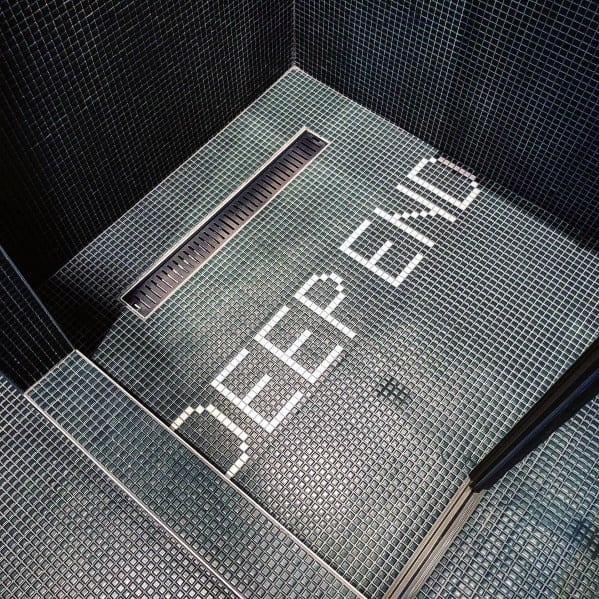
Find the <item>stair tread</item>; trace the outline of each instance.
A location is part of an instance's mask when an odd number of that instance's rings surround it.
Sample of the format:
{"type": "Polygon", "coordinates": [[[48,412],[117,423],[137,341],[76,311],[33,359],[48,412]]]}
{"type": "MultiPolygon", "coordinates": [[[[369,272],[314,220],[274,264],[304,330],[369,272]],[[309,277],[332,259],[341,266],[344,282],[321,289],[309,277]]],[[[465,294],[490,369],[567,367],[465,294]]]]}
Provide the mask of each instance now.
{"type": "Polygon", "coordinates": [[[222,577],[245,595],[260,597],[342,597],[354,595],[288,536],[279,530],[254,506],[146,411],[130,396],[81,354],[72,352],[27,391],[27,396],[62,427],[133,494],[198,554],[215,568],[222,577]]]}
{"type": "Polygon", "coordinates": [[[176,541],[153,519],[84,455],[26,399],[18,389],[0,374],[0,427],[3,431],[0,455],[2,466],[0,490],[0,511],[2,518],[0,587],[13,597],[78,597],[121,596],[125,589],[132,595],[142,592],[144,597],[186,597],[219,598],[235,596],[219,579],[176,541]]]}

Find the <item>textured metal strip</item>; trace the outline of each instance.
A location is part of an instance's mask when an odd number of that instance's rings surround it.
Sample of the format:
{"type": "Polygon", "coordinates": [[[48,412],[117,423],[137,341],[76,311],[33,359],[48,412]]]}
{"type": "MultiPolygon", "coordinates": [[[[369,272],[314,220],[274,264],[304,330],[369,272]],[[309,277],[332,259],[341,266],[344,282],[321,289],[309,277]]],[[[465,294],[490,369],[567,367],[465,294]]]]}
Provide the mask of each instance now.
{"type": "Polygon", "coordinates": [[[123,301],[140,316],[144,318],[148,316],[157,308],[222,247],[308,165],[328,145],[326,141],[308,130],[304,130],[284,148],[246,184],[229,199],[196,230],[156,265],[123,297],[123,301]]]}

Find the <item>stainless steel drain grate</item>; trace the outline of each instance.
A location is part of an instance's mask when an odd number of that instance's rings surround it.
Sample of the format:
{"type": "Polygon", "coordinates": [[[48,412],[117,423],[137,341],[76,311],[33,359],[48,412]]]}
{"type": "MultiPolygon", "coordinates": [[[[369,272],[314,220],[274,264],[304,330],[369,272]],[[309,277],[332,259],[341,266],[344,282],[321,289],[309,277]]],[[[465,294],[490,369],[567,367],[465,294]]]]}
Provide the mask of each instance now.
{"type": "Polygon", "coordinates": [[[236,192],[189,236],[149,271],[121,298],[139,317],[146,318],[213,255],[218,251],[248,222],[263,208],[315,158],[329,143],[308,130],[304,130],[290,142],[246,184],[236,192]]]}

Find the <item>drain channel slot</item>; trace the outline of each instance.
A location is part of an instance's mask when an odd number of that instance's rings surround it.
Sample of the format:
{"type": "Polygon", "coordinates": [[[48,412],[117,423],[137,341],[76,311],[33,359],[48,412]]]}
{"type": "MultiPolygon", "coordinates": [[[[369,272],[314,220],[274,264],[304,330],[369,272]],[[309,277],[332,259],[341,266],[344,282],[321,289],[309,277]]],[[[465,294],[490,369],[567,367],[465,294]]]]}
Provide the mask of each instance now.
{"type": "Polygon", "coordinates": [[[220,206],[213,214],[146,273],[123,297],[122,301],[140,317],[146,318],[157,308],[219,250],[249,221],[263,208],[327,146],[328,142],[308,130],[304,130],[289,143],[247,183],[220,206]]]}

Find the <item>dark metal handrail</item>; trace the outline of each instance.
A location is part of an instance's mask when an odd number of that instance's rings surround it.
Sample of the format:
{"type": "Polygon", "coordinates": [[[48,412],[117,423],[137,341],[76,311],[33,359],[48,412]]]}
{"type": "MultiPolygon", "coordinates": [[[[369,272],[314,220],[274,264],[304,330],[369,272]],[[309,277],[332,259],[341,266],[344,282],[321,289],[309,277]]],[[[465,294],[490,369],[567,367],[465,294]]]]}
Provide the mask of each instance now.
{"type": "Polygon", "coordinates": [[[513,427],[493,449],[479,462],[469,474],[470,484],[473,491],[477,492],[488,489],[512,467],[525,457],[547,438],[554,431],[572,416],[586,403],[599,393],[599,339],[597,339],[547,391],[539,400],[513,427]]]}

